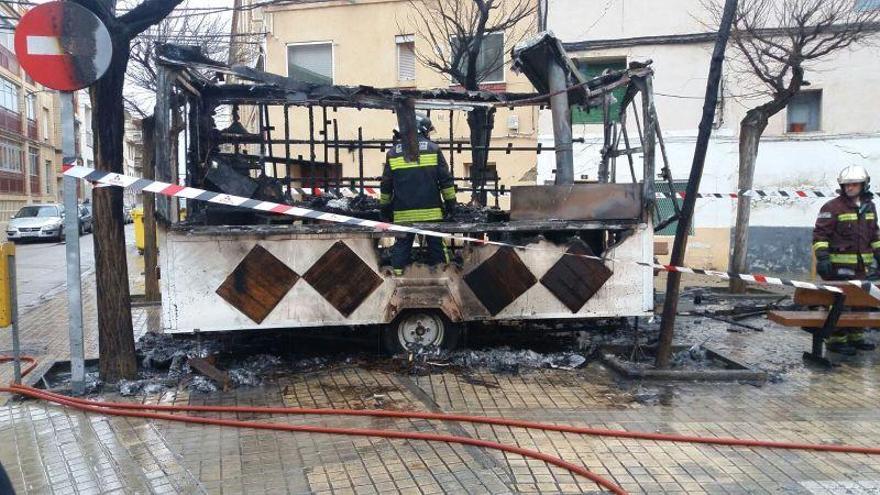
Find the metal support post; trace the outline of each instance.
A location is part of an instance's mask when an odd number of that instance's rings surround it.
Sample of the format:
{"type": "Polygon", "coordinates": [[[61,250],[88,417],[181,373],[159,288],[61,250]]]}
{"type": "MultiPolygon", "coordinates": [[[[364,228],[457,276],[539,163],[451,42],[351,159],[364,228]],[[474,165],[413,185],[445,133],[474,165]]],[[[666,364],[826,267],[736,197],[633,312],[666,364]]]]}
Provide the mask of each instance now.
{"type": "Polygon", "coordinates": [[[555,145],[556,169],[556,184],[574,184],[574,179],[571,122],[570,108],[568,101],[566,74],[562,66],[548,58],[548,89],[552,95],[550,99],[555,145]]]}
{"type": "MultiPolygon", "coordinates": [[[[70,350],[71,388],[74,395],[83,395],[85,387],[83,323],[80,253],[79,220],[77,194],[77,178],[70,176],[63,176],[64,190],[63,194],[65,212],[64,221],[64,229],[66,244],[68,312],[70,350]]],[[[68,165],[75,165],[77,161],[75,146],[74,105],[73,92],[61,92],[62,147],[63,153],[63,164],[68,165]]]]}
{"type": "Polygon", "coordinates": [[[20,344],[19,323],[17,301],[16,267],[15,254],[15,246],[11,243],[5,243],[3,247],[2,251],[5,256],[7,265],[9,308],[9,317],[11,321],[12,333],[12,343],[14,367],[14,383],[21,384],[21,355],[20,344]]]}

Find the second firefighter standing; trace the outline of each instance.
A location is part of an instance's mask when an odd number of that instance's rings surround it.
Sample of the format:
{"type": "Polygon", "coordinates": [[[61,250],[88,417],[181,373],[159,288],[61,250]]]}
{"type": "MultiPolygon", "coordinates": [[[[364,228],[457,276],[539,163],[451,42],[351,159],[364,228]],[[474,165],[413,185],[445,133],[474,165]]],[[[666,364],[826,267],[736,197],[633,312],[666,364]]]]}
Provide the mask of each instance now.
{"type": "MultiPolygon", "coordinates": [[[[444,214],[452,214],[456,205],[456,196],[454,182],[447,163],[438,145],[430,140],[429,135],[434,128],[430,120],[426,116],[416,115],[416,127],[418,134],[418,159],[409,163],[404,156],[403,145],[398,141],[387,153],[381,182],[380,199],[383,219],[398,224],[409,224],[419,222],[434,222],[443,220],[444,214]]],[[[411,262],[412,250],[415,234],[407,234],[402,237],[398,237],[392,249],[392,264],[395,275],[402,275],[404,270],[411,262]]],[[[430,265],[449,262],[449,254],[443,239],[435,237],[427,237],[428,261],[430,265]]]]}
{"type": "MultiPolygon", "coordinates": [[[[813,248],[817,262],[817,272],[823,280],[863,280],[876,277],[875,261],[880,265],[880,239],[876,207],[872,200],[874,195],[869,192],[870,178],[866,170],[860,166],[849,166],[839,173],[840,195],[823,205],[818,216],[813,233],[813,248]]],[[[876,346],[865,341],[862,329],[836,329],[826,343],[830,351],[846,354],[853,354],[859,350],[873,350],[876,346]]]]}

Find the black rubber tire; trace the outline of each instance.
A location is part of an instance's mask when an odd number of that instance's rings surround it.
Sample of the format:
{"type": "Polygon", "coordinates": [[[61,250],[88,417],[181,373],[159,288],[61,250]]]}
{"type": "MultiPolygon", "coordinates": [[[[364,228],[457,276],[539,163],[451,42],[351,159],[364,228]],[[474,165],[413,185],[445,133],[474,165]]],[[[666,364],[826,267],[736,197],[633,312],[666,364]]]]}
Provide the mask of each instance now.
{"type": "Polygon", "coordinates": [[[399,337],[398,332],[402,331],[401,326],[405,324],[410,318],[417,318],[420,314],[444,325],[441,340],[431,344],[436,345],[445,350],[454,350],[458,345],[461,334],[461,325],[451,322],[442,312],[434,310],[407,310],[402,313],[391,323],[383,328],[381,337],[383,350],[388,354],[393,355],[408,353],[411,350],[405,348],[399,337]]]}

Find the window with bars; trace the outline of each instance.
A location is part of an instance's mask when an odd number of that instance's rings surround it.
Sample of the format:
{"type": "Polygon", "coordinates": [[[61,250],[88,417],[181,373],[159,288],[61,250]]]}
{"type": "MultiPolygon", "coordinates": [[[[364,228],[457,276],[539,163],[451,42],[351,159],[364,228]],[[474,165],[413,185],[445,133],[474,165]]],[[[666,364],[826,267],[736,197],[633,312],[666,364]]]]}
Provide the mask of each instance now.
{"type": "Polygon", "coordinates": [[[410,82],[415,80],[415,73],[416,61],[414,35],[399,35],[395,37],[397,53],[398,77],[398,81],[410,82]]]}
{"type": "Polygon", "coordinates": [[[5,78],[0,78],[0,107],[6,109],[15,113],[19,113],[19,93],[20,89],[19,86],[5,78]]]}
{"type": "MultiPolygon", "coordinates": [[[[627,63],[626,58],[603,59],[577,59],[574,61],[576,66],[586,79],[589,80],[601,75],[607,70],[615,71],[627,69],[627,63]]],[[[603,123],[603,113],[601,108],[592,109],[588,112],[580,106],[572,106],[572,124],[599,124],[603,123]]],[[[624,86],[613,91],[612,94],[616,101],[610,105],[609,112],[612,123],[619,121],[619,116],[620,106],[626,91],[624,86]]]]}
{"type": "Polygon", "coordinates": [[[333,53],[331,41],[322,43],[293,44],[287,46],[288,64],[288,76],[299,81],[321,84],[333,84],[333,53]]]}
{"type": "Polygon", "coordinates": [[[0,139],[0,170],[4,171],[21,173],[23,170],[23,151],[20,144],[7,139],[0,139]]]}
{"type": "Polygon", "coordinates": [[[28,151],[29,157],[29,171],[31,176],[39,176],[39,150],[31,146],[28,151]]]}

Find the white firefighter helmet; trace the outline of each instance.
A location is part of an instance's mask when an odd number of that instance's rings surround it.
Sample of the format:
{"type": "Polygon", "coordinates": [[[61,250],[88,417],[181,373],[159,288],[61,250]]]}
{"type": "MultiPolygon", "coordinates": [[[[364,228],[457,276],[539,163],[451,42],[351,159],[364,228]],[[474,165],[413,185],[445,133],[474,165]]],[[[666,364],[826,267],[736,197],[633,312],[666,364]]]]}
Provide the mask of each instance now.
{"type": "Polygon", "coordinates": [[[838,176],[838,182],[841,186],[845,184],[864,183],[866,189],[870,182],[870,177],[865,168],[857,165],[852,165],[843,169],[838,176]]]}

